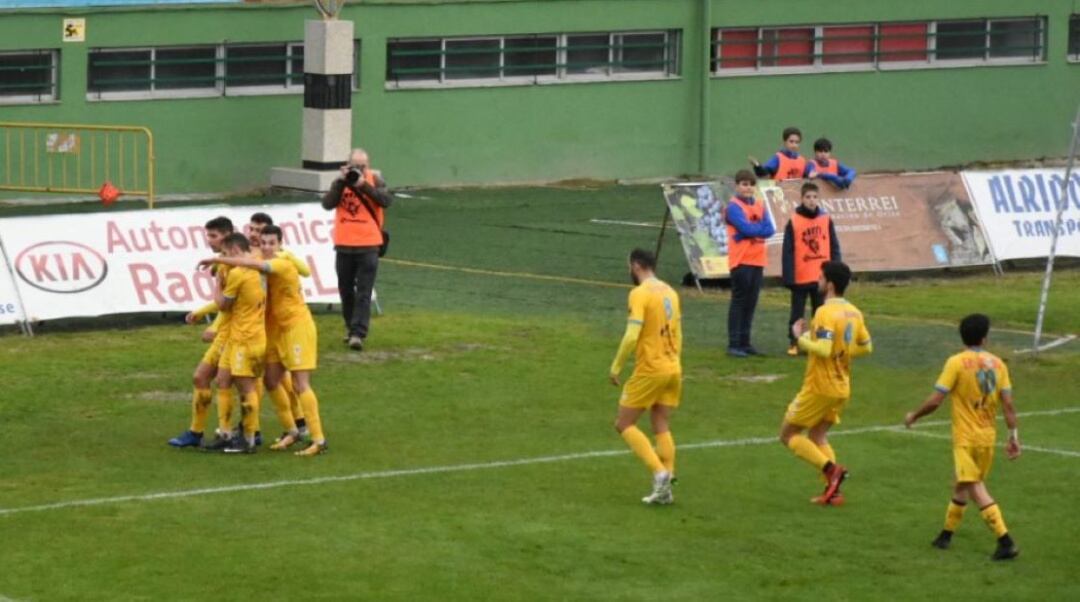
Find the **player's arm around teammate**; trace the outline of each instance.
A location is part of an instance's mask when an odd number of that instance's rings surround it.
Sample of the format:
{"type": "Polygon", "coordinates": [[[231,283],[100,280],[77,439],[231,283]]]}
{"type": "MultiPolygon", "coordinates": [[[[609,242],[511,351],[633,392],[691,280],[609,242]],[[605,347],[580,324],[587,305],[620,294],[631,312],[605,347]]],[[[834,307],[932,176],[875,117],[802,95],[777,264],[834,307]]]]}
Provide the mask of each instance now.
{"type": "Polygon", "coordinates": [[[615,387],[621,384],[620,375],[624,363],[632,352],[635,357],[634,373],[623,388],[614,428],[653,474],[653,491],[641,501],[651,504],[670,504],[673,500],[671,489],[675,463],[675,444],[670,429],[670,413],[680,404],[682,379],[681,364],[681,310],[678,297],[674,290],[655,276],[656,261],[652,253],[637,248],[628,257],[631,280],[637,285],[629,295],[629,315],[625,332],[609,371],[609,380],[615,387]],[[645,410],[649,411],[656,444],[655,450],[647,437],[635,424],[645,410]]]}
{"type": "Polygon", "coordinates": [[[328,448],[322,428],[317,399],[310,383],[310,377],[317,365],[317,329],[301,292],[300,273],[296,265],[297,259],[281,249],[282,233],[277,226],[267,226],[262,230],[260,247],[261,259],[242,256],[210,258],[199,263],[205,266],[213,263],[257,270],[268,276],[270,309],[267,313],[267,323],[274,336],[267,339],[266,385],[286,433],[270,447],[276,451],[284,450],[300,440],[299,429],[290,409],[288,396],[282,385],[282,378],[287,370],[312,436],[312,445],[296,454],[304,457],[324,453],[328,448]]]}
{"type": "MultiPolygon", "coordinates": [[[[266,350],[265,316],[266,304],[266,291],[262,275],[257,271],[239,266],[229,270],[224,289],[215,290],[215,300],[220,308],[231,312],[228,343],[219,366],[217,382],[219,390],[227,389],[235,383],[241,394],[243,436],[223,451],[230,452],[254,453],[255,449],[255,439],[259,424],[259,396],[256,389],[256,378],[261,377],[266,350]]],[[[226,257],[237,258],[250,254],[251,250],[249,240],[241,234],[233,234],[226,238],[223,245],[226,257]]],[[[201,265],[214,262],[203,261],[201,265]]]]}

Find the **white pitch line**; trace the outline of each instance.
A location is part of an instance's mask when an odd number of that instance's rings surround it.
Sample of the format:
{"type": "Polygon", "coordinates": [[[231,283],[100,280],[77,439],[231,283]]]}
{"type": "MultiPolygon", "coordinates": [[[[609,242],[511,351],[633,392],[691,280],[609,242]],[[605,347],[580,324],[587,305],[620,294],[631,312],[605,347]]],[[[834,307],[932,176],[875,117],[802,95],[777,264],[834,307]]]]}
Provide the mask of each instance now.
{"type": "Polygon", "coordinates": [[[618,225],[639,227],[660,228],[660,224],[645,222],[639,222],[620,220],[598,219],[589,219],[590,223],[606,225],[618,225]]]}
{"type": "MultiPolygon", "coordinates": [[[[1080,452],[1077,451],[1028,445],[1022,443],[1022,451],[1031,451],[1069,457],[1080,457],[1080,452]]],[[[914,430],[899,428],[894,432],[936,439],[949,440],[953,439],[951,435],[918,430],[914,430]]],[[[1005,443],[997,443],[996,447],[1001,448],[1005,447],[1005,443]]]]}
{"type": "MultiPolygon", "coordinates": [[[[1076,334],[1070,334],[1057,339],[1048,343],[1041,345],[1037,348],[1038,351],[1043,351],[1064,345],[1078,338],[1076,334]]],[[[1031,353],[1037,350],[1035,349],[1035,348],[1016,349],[1015,353],[1031,353]]]]}
{"type": "MultiPolygon", "coordinates": [[[[166,492],[86,499],[10,508],[0,508],[0,516],[69,508],[104,505],[135,501],[149,501],[289,487],[417,475],[450,473],[569,461],[594,458],[620,456],[630,454],[628,449],[603,450],[490,462],[366,472],[343,475],[204,488],[166,492]]],[[[773,444],[777,442],[777,436],[719,440],[678,445],[680,450],[773,444]]],[[[840,430],[830,433],[830,436],[854,435],[887,431],[902,431],[904,426],[895,424],[887,424],[840,430]]],[[[1080,406],[1017,414],[1022,417],[1060,415],[1080,412],[1080,406]]],[[[950,420],[939,420],[920,423],[925,426],[937,426],[951,424],[950,420]]]]}

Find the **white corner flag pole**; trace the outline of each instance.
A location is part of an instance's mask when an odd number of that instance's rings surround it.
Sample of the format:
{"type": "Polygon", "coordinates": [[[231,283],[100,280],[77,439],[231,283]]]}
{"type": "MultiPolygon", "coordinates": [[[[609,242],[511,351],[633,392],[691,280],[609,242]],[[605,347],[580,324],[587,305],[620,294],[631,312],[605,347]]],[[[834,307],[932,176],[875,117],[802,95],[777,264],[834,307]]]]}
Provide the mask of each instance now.
{"type": "Polygon", "coordinates": [[[1069,200],[1073,167],[1075,161],[1078,139],[1080,139],[1080,107],[1078,107],[1077,115],[1072,124],[1072,134],[1069,153],[1063,182],[1062,197],[1058,207],[1052,237],[1041,293],[1036,322],[1033,347],[1033,353],[1038,355],[1044,320],[1057,244],[1065,210],[1069,205],[1069,200]]]}

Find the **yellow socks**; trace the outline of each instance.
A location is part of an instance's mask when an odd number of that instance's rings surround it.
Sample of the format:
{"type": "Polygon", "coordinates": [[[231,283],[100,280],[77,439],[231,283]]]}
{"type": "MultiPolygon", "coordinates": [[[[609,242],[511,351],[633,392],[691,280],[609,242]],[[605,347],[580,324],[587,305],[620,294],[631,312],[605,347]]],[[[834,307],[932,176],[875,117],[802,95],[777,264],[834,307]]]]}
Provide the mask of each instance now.
{"type": "Polygon", "coordinates": [[[999,507],[996,503],[994,503],[982,509],[980,513],[983,519],[994,534],[999,538],[1003,536],[1007,533],[1007,528],[999,507]]]}
{"type": "Polygon", "coordinates": [[[223,389],[219,388],[217,391],[218,413],[218,428],[220,432],[227,433],[231,432],[231,417],[235,403],[233,390],[231,388],[223,389]]]}
{"type": "Polygon", "coordinates": [[[821,471],[830,460],[828,456],[815,444],[811,440],[805,436],[800,434],[796,434],[790,438],[787,445],[795,455],[818,468],[821,471]]]}
{"type": "Polygon", "coordinates": [[[255,433],[259,430],[259,405],[260,399],[256,390],[248,393],[243,394],[241,406],[242,420],[243,429],[245,438],[247,438],[249,443],[254,444],[255,433]]]}
{"type": "Polygon", "coordinates": [[[301,421],[305,419],[305,415],[303,411],[302,406],[299,401],[299,397],[296,393],[294,389],[290,372],[285,371],[281,382],[289,398],[291,414],[295,420],[301,421]]]}
{"type": "Polygon", "coordinates": [[[655,435],[657,454],[668,473],[674,475],[676,450],[674,440],[670,431],[655,435]]]}
{"type": "MultiPolygon", "coordinates": [[[[830,444],[827,443],[823,445],[818,445],[819,450],[828,458],[828,460],[835,463],[836,461],[836,455],[833,449],[830,444]]],[[[828,478],[823,472],[821,476],[824,483],[828,484],[828,478]]]]}
{"type": "Polygon", "coordinates": [[[291,411],[289,397],[284,388],[280,383],[277,387],[270,391],[270,397],[273,403],[275,411],[282,426],[289,433],[295,433],[297,428],[291,411]]]}
{"type": "Polygon", "coordinates": [[[325,437],[322,429],[317,397],[311,388],[299,394],[299,400],[304,412],[313,443],[325,443],[325,437]]]}
{"type": "Polygon", "coordinates": [[[950,500],[947,510],[944,526],[945,531],[955,532],[963,517],[966,507],[966,502],[962,503],[955,500],[950,500]]]}
{"type": "Polygon", "coordinates": [[[192,400],[192,420],[190,430],[195,433],[202,433],[205,431],[208,414],[209,406],[212,400],[212,394],[210,389],[201,389],[195,388],[192,400]]]}
{"type": "Polygon", "coordinates": [[[633,451],[646,465],[652,473],[664,471],[665,467],[646,436],[637,427],[633,425],[622,431],[621,435],[624,440],[633,451]]]}

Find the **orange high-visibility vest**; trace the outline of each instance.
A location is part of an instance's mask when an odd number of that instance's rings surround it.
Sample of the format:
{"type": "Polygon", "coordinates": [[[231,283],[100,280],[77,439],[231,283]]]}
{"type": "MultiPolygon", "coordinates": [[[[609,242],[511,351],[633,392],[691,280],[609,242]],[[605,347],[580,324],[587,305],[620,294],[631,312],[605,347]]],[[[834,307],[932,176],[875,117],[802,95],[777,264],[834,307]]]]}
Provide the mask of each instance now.
{"type": "Polygon", "coordinates": [[[782,152],[777,152],[776,156],[778,160],[778,167],[773,179],[777,180],[802,179],[806,168],[807,162],[805,157],[801,156],[795,159],[790,158],[782,152]]]}
{"type": "MultiPolygon", "coordinates": [[[[371,214],[351,188],[347,186],[343,190],[342,196],[335,213],[335,223],[333,233],[333,239],[335,246],[353,247],[378,247],[384,242],[381,233],[384,220],[383,208],[372,199],[367,199],[367,205],[373,209],[378,222],[372,220],[371,214]]],[[[369,185],[375,186],[374,173],[369,170],[364,173],[364,179],[369,185]]]]}
{"type": "Polygon", "coordinates": [[[838,168],[839,164],[837,160],[830,158],[824,166],[819,162],[815,160],[813,166],[818,174],[827,174],[838,175],[838,168]]]}
{"type": "Polygon", "coordinates": [[[807,284],[816,283],[821,275],[821,264],[831,259],[831,242],[829,232],[830,217],[821,211],[816,218],[808,218],[797,213],[792,214],[791,222],[794,238],[794,276],[795,284],[807,284]]]}
{"type": "MultiPolygon", "coordinates": [[[[737,230],[729,222],[726,226],[729,244],[729,269],[733,269],[741,265],[757,266],[764,267],[767,263],[765,239],[761,238],[745,238],[736,242],[735,237],[737,230]]],[[[729,203],[738,205],[743,211],[747,221],[757,223],[762,221],[765,217],[765,202],[757,202],[752,205],[746,203],[737,197],[732,197],[729,203]]]]}

